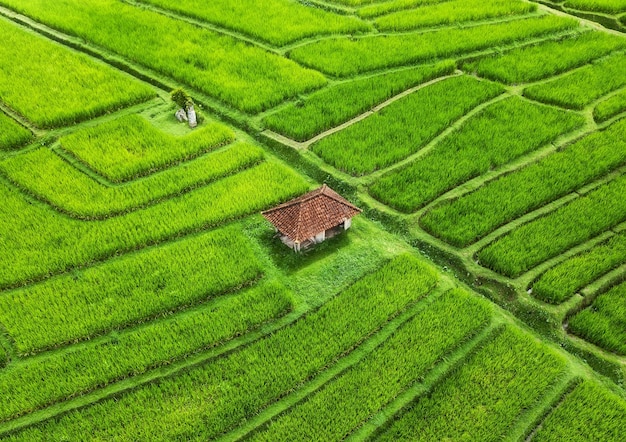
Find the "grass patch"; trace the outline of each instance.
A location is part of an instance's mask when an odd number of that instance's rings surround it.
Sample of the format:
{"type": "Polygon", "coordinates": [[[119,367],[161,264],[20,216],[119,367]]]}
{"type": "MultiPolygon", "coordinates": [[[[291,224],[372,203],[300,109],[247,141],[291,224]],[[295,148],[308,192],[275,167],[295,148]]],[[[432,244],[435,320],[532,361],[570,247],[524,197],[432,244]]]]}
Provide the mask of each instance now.
{"type": "Polygon", "coordinates": [[[450,0],[393,0],[389,1],[384,1],[362,7],[356,13],[361,17],[366,18],[370,18],[394,12],[419,7],[423,7],[427,5],[442,3],[450,0]]]}
{"type": "Polygon", "coordinates": [[[517,329],[508,326],[503,332],[476,352],[427,395],[417,398],[414,404],[376,440],[385,441],[421,440],[426,441],[457,440],[502,440],[511,428],[527,410],[533,407],[547,391],[564,373],[566,362],[564,358],[517,329]]]}
{"type": "Polygon", "coordinates": [[[594,108],[593,115],[596,122],[603,122],[623,112],[626,112],[626,89],[606,100],[601,102],[594,108]]]}
{"type": "Polygon", "coordinates": [[[578,26],[577,21],[549,15],[536,18],[531,18],[497,24],[490,24],[458,29],[449,29],[417,34],[389,35],[354,38],[345,38],[327,39],[299,47],[289,52],[290,58],[325,73],[343,77],[374,70],[431,61],[435,59],[447,58],[465,53],[487,49],[495,46],[504,45],[572,29],[578,26]]]}
{"type": "Polygon", "coordinates": [[[30,131],[19,124],[8,116],[0,112],[0,151],[9,151],[20,147],[28,143],[33,139],[33,135],[30,131]]]}
{"type": "Polygon", "coordinates": [[[580,110],[597,99],[626,85],[626,54],[616,54],[595,62],[563,77],[538,85],[530,87],[524,90],[524,96],[546,103],[553,104],[568,108],[580,110]]]}
{"type": "Polygon", "coordinates": [[[243,2],[233,2],[229,0],[214,0],[209,3],[199,0],[188,1],[183,4],[174,0],[139,0],[139,2],[158,6],[243,33],[257,39],[276,45],[284,45],[305,38],[319,35],[338,34],[349,34],[370,31],[371,26],[355,17],[333,13],[320,8],[309,7],[298,2],[287,0],[255,0],[243,2]]]}
{"type": "Polygon", "coordinates": [[[0,169],[13,182],[63,211],[82,218],[99,219],[117,215],[155,203],[160,200],[186,192],[258,164],[263,160],[264,154],[261,148],[243,143],[238,143],[220,151],[209,154],[179,166],[121,186],[108,187],[99,183],[87,175],[74,168],[47,148],[41,148],[22,155],[9,158],[0,163],[0,169]]]}
{"type": "Polygon", "coordinates": [[[621,441],[626,433],[626,404],[624,400],[593,381],[585,381],[574,389],[545,420],[534,437],[532,441],[543,442],[559,442],[565,440],[575,442],[594,440],[606,442],[616,442],[621,441]]]}
{"type": "Polygon", "coordinates": [[[100,438],[117,437],[125,439],[148,438],[152,440],[207,439],[217,436],[299,386],[351,350],[401,311],[429,293],[437,283],[435,271],[407,254],[394,259],[375,272],[363,278],[315,311],[302,318],[293,324],[239,351],[159,382],[148,384],[122,395],[67,414],[54,420],[38,424],[9,438],[17,440],[35,440],[65,437],[73,439],[87,433],[100,438]]]}
{"type": "Polygon", "coordinates": [[[626,191],[626,176],[621,176],[593,191],[559,208],[545,216],[529,222],[501,237],[482,250],[478,254],[481,263],[497,272],[510,277],[516,277],[537,265],[613,227],[626,219],[626,201],[623,197],[626,191]]]}
{"type": "Polygon", "coordinates": [[[597,297],[589,307],[581,311],[569,320],[568,329],[573,333],[605,349],[620,355],[626,355],[626,283],[622,283],[597,297]]]}
{"type": "Polygon", "coordinates": [[[626,12],[626,0],[567,0],[563,6],[584,11],[604,12],[611,14],[617,14],[622,12],[626,12]]]}
{"type": "Polygon", "coordinates": [[[99,221],[86,222],[67,218],[40,204],[33,204],[5,183],[0,183],[0,197],[4,203],[0,207],[0,230],[4,233],[0,240],[0,245],[6,253],[0,254],[0,287],[17,285],[58,272],[162,241],[191,232],[219,225],[264,209],[310,189],[308,183],[292,170],[274,160],[269,160],[242,172],[155,205],[117,217],[99,221]],[[37,226],[36,232],[32,226],[37,226]]]}
{"type": "Polygon", "coordinates": [[[30,358],[20,362],[8,370],[0,372],[0,420],[6,420],[38,409],[55,402],[98,388],[125,377],[138,375],[152,368],[165,365],[206,348],[214,347],[225,341],[247,332],[268,321],[283,315],[292,308],[291,293],[277,282],[262,282],[257,286],[240,292],[235,295],[216,299],[191,310],[168,316],[135,328],[114,332],[101,339],[73,347],[69,351],[49,353],[39,358],[30,358]]]}
{"type": "Polygon", "coordinates": [[[609,127],[605,130],[594,133],[532,164],[489,182],[475,191],[453,200],[449,200],[434,208],[420,219],[420,225],[430,233],[457,247],[464,247],[478,240],[497,228],[570,192],[608,173],[626,162],[626,119],[609,127]]]}
{"type": "Polygon", "coordinates": [[[14,110],[40,128],[50,128],[69,125],[153,98],[157,95],[152,88],[101,63],[96,62],[87,56],[68,49],[60,45],[23,30],[4,19],[0,19],[0,39],[3,43],[0,48],[0,64],[5,67],[0,71],[0,99],[14,110]]]}
{"type": "Polygon", "coordinates": [[[623,49],[626,45],[624,38],[601,32],[590,31],[554,41],[543,42],[538,44],[514,49],[505,53],[483,58],[464,64],[463,68],[490,79],[512,84],[530,82],[557,75],[602,57],[616,50],[623,49]],[[541,60],[540,64],[536,60],[541,60]]]}
{"type": "Polygon", "coordinates": [[[389,166],[416,152],[456,120],[478,105],[502,93],[504,89],[493,83],[481,82],[471,77],[462,76],[444,80],[421,89],[393,103],[371,116],[339,132],[333,134],[314,144],[311,149],[328,163],[341,170],[353,175],[363,175],[389,166]]]}
{"type": "MultiPolygon", "coordinates": [[[[171,77],[242,111],[256,113],[275,105],[284,100],[325,85],[327,80],[320,74],[300,67],[295,63],[280,56],[228,36],[175,19],[153,11],[115,0],[82,0],[78,6],[74,0],[56,0],[52,8],[47,0],[34,0],[27,2],[19,0],[0,0],[1,4],[54,28],[86,40],[135,62],[171,77]]],[[[127,88],[116,88],[115,91],[127,93],[127,88]]],[[[22,90],[11,85],[13,92],[22,90]]],[[[80,98],[69,103],[81,103],[80,98]]],[[[60,69],[65,64],[57,62],[60,69]]],[[[108,94],[98,94],[100,99],[108,94]]]]}
{"type": "Polygon", "coordinates": [[[63,149],[69,152],[92,169],[113,182],[118,183],[124,182],[194,157],[234,141],[235,136],[231,129],[221,123],[213,122],[207,124],[202,128],[184,136],[174,136],[162,132],[146,120],[138,115],[129,115],[95,126],[82,129],[61,138],[60,142],[63,149]]]}
{"type": "Polygon", "coordinates": [[[234,227],[210,232],[136,254],[130,255],[81,271],[74,272],[30,287],[9,292],[0,297],[0,320],[14,341],[18,352],[26,354],[73,341],[80,340],[153,317],[160,313],[175,310],[247,284],[261,276],[261,269],[244,237],[234,227]]]}
{"type": "Polygon", "coordinates": [[[387,73],[341,83],[313,93],[309,96],[287,106],[283,109],[263,119],[263,123],[267,128],[298,141],[305,141],[324,131],[337,126],[369,110],[375,106],[400,93],[415,86],[441,76],[451,74],[455,68],[454,62],[446,61],[430,66],[425,66],[387,73]]]}
{"type": "Polygon", "coordinates": [[[626,262],[626,234],[621,234],[613,237],[607,241],[583,253],[572,257],[545,272],[533,285],[533,296],[551,304],[558,304],[568,299],[581,289],[616,267],[626,262]]]}
{"type": "Polygon", "coordinates": [[[453,188],[553,141],[561,135],[582,126],[585,119],[579,115],[537,105],[518,97],[511,97],[489,106],[473,117],[437,145],[435,149],[407,166],[391,172],[374,182],[369,191],[377,199],[402,212],[409,213],[417,210],[453,188]]]}
{"type": "Polygon", "coordinates": [[[440,296],[419,312],[365,358],[279,417],[250,438],[256,441],[303,440],[312,435],[321,440],[341,440],[424,375],[447,354],[488,322],[490,318],[489,308],[465,292],[458,289],[440,296]]]}
{"type": "Polygon", "coordinates": [[[380,31],[403,31],[431,26],[454,24],[530,13],[537,10],[537,5],[517,0],[453,0],[420,7],[409,11],[402,11],[388,14],[374,20],[374,24],[380,31]]]}

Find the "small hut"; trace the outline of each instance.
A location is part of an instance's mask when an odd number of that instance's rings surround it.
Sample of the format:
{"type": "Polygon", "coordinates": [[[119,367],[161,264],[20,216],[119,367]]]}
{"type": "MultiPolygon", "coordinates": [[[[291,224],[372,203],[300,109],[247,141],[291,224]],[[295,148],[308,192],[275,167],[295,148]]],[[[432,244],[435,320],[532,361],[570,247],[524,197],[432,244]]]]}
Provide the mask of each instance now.
{"type": "Polygon", "coordinates": [[[322,187],[262,213],[265,218],[274,225],[275,229],[279,234],[282,242],[297,252],[314,244],[320,243],[350,228],[351,224],[351,219],[362,211],[324,184],[322,187]]]}

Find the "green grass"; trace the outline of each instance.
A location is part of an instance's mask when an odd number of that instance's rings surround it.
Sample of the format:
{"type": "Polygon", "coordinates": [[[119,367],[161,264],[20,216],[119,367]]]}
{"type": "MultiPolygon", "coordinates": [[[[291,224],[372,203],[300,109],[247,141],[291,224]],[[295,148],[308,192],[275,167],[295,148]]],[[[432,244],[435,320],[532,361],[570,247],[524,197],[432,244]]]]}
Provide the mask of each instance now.
{"type": "Polygon", "coordinates": [[[586,11],[603,12],[611,14],[616,14],[622,12],[626,12],[626,0],[567,0],[564,6],[571,8],[586,11]]]}
{"type": "Polygon", "coordinates": [[[296,1],[286,0],[255,0],[243,2],[233,2],[229,0],[215,0],[208,3],[201,0],[194,0],[188,1],[183,4],[174,0],[138,0],[142,3],[151,4],[237,31],[274,45],[284,45],[301,39],[320,35],[337,34],[349,34],[370,31],[371,26],[355,17],[332,13],[320,8],[309,7],[296,1]]]}
{"type": "Polygon", "coordinates": [[[258,164],[263,160],[264,154],[261,148],[243,143],[237,143],[223,150],[206,155],[178,166],[120,186],[109,187],[99,183],[89,176],[79,171],[47,148],[40,148],[19,156],[10,157],[0,163],[0,170],[13,182],[63,211],[78,217],[88,219],[100,219],[125,213],[189,191],[258,164]]]}
{"type": "Polygon", "coordinates": [[[233,131],[222,123],[212,122],[205,124],[191,133],[184,136],[174,136],[161,131],[139,115],[129,115],[95,126],[82,129],[61,138],[60,143],[62,147],[99,174],[116,183],[124,182],[194,157],[231,142],[236,138],[233,131]]]}
{"type": "Polygon", "coordinates": [[[0,181],[0,231],[4,232],[0,239],[0,247],[5,253],[0,254],[0,287],[18,285],[78,266],[188,233],[222,224],[265,209],[307,191],[310,187],[303,178],[287,167],[270,159],[255,167],[155,205],[121,216],[104,220],[87,222],[70,219],[41,204],[33,204],[12,187],[0,181]]]}
{"type": "Polygon", "coordinates": [[[76,439],[87,433],[93,438],[146,439],[154,440],[195,439],[206,440],[217,436],[299,386],[351,350],[401,311],[429,293],[437,283],[435,271],[416,259],[406,254],[393,260],[375,272],[365,277],[315,311],[292,324],[247,347],[206,364],[195,367],[176,376],[142,386],[116,398],[102,401],[92,406],[74,411],[11,436],[6,440],[25,440],[76,439]]]}
{"type": "Polygon", "coordinates": [[[0,151],[9,151],[20,147],[26,144],[33,139],[33,134],[28,130],[6,115],[0,112],[0,151]]]}
{"type": "Polygon", "coordinates": [[[312,145],[311,149],[326,162],[341,170],[353,175],[361,175],[385,168],[420,150],[427,143],[474,107],[502,93],[504,89],[493,83],[479,81],[471,77],[462,76],[444,80],[421,89],[393,103],[371,116],[341,131],[331,135],[312,145]]]}
{"type": "Polygon", "coordinates": [[[63,351],[46,354],[38,358],[28,358],[13,365],[11,370],[0,371],[0,422],[41,408],[47,405],[106,385],[129,376],[135,376],[155,367],[166,365],[207,348],[213,347],[256,328],[262,324],[283,315],[292,308],[291,293],[277,282],[263,282],[256,286],[233,295],[219,298],[193,309],[165,317],[134,328],[112,333],[100,339],[63,351]]]}
{"type": "Polygon", "coordinates": [[[570,145],[532,164],[489,182],[475,191],[455,199],[444,202],[431,210],[420,219],[420,225],[430,233],[457,247],[464,247],[481,238],[497,228],[568,193],[573,191],[626,163],[626,120],[611,125],[605,130],[593,133],[570,145]]]}
{"type": "Polygon", "coordinates": [[[290,58],[325,73],[343,77],[380,69],[431,61],[435,59],[446,58],[458,55],[522,41],[575,28],[578,24],[574,20],[549,15],[541,17],[458,29],[447,29],[426,33],[376,36],[357,38],[343,38],[327,39],[299,47],[289,52],[290,58]]]}
{"type": "Polygon", "coordinates": [[[481,264],[509,277],[515,277],[543,262],[613,227],[626,219],[626,201],[623,197],[626,193],[626,176],[621,176],[595,190],[588,193],[544,216],[523,225],[496,240],[478,253],[481,264]]]}
{"type": "Polygon", "coordinates": [[[563,77],[525,89],[524,95],[532,99],[573,109],[581,109],[601,97],[626,85],[626,54],[616,54],[595,62],[563,77]]]}
{"type": "Polygon", "coordinates": [[[562,356],[517,329],[508,326],[504,331],[474,354],[428,394],[417,398],[414,404],[389,427],[377,440],[388,441],[418,440],[423,441],[459,440],[476,441],[496,441],[504,439],[510,429],[528,409],[532,408],[564,373],[566,362],[562,356]]]}
{"type": "Polygon", "coordinates": [[[316,92],[307,97],[290,104],[276,113],[271,114],[263,119],[263,123],[267,128],[298,141],[305,141],[324,131],[337,126],[369,110],[376,105],[408,89],[438,77],[453,73],[455,66],[454,62],[446,61],[430,66],[422,66],[415,68],[382,74],[366,78],[354,80],[338,84],[316,92]]]}
{"type": "Polygon", "coordinates": [[[76,271],[32,286],[7,292],[0,299],[0,320],[15,343],[18,352],[26,354],[67,343],[88,338],[135,323],[144,321],[161,313],[176,310],[248,284],[262,275],[261,266],[254,257],[245,237],[233,227],[206,233],[160,247],[153,248],[80,271],[76,271]]]}
{"type": "Polygon", "coordinates": [[[487,107],[449,135],[430,152],[407,166],[391,172],[374,182],[369,191],[375,198],[397,210],[407,213],[417,210],[451,189],[553,141],[561,135],[583,125],[585,119],[579,115],[535,104],[518,97],[511,97],[487,107]]]}
{"type": "Polygon", "coordinates": [[[534,297],[553,304],[558,304],[568,299],[578,291],[619,265],[626,263],[626,234],[621,234],[613,237],[607,241],[585,252],[570,258],[547,271],[532,286],[532,293],[534,297]]]}
{"type": "Polygon", "coordinates": [[[419,312],[388,339],[365,358],[279,417],[253,436],[250,440],[261,441],[304,440],[313,435],[319,440],[341,440],[424,375],[447,354],[488,322],[490,315],[489,309],[467,293],[457,289],[437,297],[434,301],[419,312]]]}
{"type": "Polygon", "coordinates": [[[622,441],[626,430],[626,401],[620,397],[593,381],[585,381],[574,389],[544,421],[532,440],[538,442],[558,442],[562,441],[581,442],[593,440],[607,442],[617,442],[622,441]]]}
{"type": "MultiPolygon", "coordinates": [[[[164,74],[242,111],[255,113],[302,93],[313,90],[326,84],[325,78],[317,72],[305,69],[282,57],[231,37],[116,0],[82,0],[79,5],[73,0],[57,0],[52,8],[47,0],[33,0],[25,3],[20,0],[0,0],[1,4],[69,34],[79,37],[147,67],[164,74]]],[[[16,92],[21,90],[12,84],[11,89],[16,92]]],[[[128,93],[125,88],[119,88],[124,94],[128,93]]],[[[82,102],[74,99],[71,103],[82,102]]]]}
{"type": "Polygon", "coordinates": [[[357,14],[361,17],[366,18],[370,18],[398,11],[434,4],[445,2],[449,0],[393,0],[389,1],[377,2],[358,9],[357,14]]]}
{"type": "Polygon", "coordinates": [[[374,24],[380,31],[403,31],[425,27],[441,25],[458,24],[471,21],[476,21],[535,12],[538,7],[533,4],[517,0],[454,0],[421,7],[410,11],[401,11],[382,16],[374,20],[374,24]]]}
{"type": "MultiPolygon", "coordinates": [[[[0,71],[0,99],[6,104],[38,127],[49,128],[68,125],[153,98],[157,95],[152,88],[99,62],[38,36],[21,29],[2,18],[0,22],[0,65],[4,66],[0,71]]],[[[18,139],[13,141],[25,141],[26,136],[18,134],[18,139]]],[[[0,141],[6,137],[2,134],[0,141]]]]}
{"type": "Polygon", "coordinates": [[[626,40],[617,36],[601,32],[590,31],[554,41],[543,42],[538,44],[514,49],[505,53],[483,58],[464,64],[462,68],[487,78],[511,84],[536,81],[562,73],[566,71],[583,65],[608,54],[613,51],[626,48],[626,40]]]}
{"type": "Polygon", "coordinates": [[[595,121],[599,122],[603,122],[621,113],[626,112],[626,89],[621,91],[608,99],[599,103],[594,109],[593,114],[595,121]]]}
{"type": "Polygon", "coordinates": [[[380,0],[329,0],[328,4],[333,4],[333,3],[342,5],[350,7],[352,7],[369,4],[372,3],[379,1],[380,0]]]}
{"type": "Polygon", "coordinates": [[[569,320],[568,330],[573,333],[605,349],[623,356],[626,355],[626,283],[623,283],[596,297],[591,306],[578,313],[569,320]]]}

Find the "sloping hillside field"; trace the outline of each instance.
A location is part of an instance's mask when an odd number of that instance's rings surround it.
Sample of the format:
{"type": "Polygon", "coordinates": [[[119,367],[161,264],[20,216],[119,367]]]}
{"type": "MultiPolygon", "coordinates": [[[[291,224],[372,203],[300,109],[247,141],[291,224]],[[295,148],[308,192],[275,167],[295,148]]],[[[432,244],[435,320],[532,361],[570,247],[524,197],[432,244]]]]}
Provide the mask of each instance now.
{"type": "MultiPolygon", "coordinates": [[[[622,0],[185,0],[0,0],[0,441],[403,441],[622,441],[626,440],[626,3],[622,0]],[[363,211],[315,234],[317,244],[283,237],[260,213],[325,184],[363,211]]],[[[298,235],[342,201],[325,188],[315,194],[334,201],[294,215],[298,235]]]]}

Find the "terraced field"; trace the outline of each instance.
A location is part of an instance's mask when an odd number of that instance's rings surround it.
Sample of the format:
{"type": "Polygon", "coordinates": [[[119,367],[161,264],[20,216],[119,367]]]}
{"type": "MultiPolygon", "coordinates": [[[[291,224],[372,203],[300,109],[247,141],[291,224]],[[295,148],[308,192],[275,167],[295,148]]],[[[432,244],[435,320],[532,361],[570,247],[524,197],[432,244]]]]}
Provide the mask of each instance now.
{"type": "Polygon", "coordinates": [[[492,0],[251,0],[247,2],[144,0],[0,0],[0,103],[0,441],[135,440],[321,440],[622,441],[626,431],[626,36],[619,32],[626,10],[619,0],[572,0],[560,3],[492,0]],[[284,247],[259,212],[316,188],[325,182],[364,210],[349,231],[299,255],[284,247]],[[181,86],[194,98],[200,124],[195,130],[176,120],[170,91],[181,86]]]}

